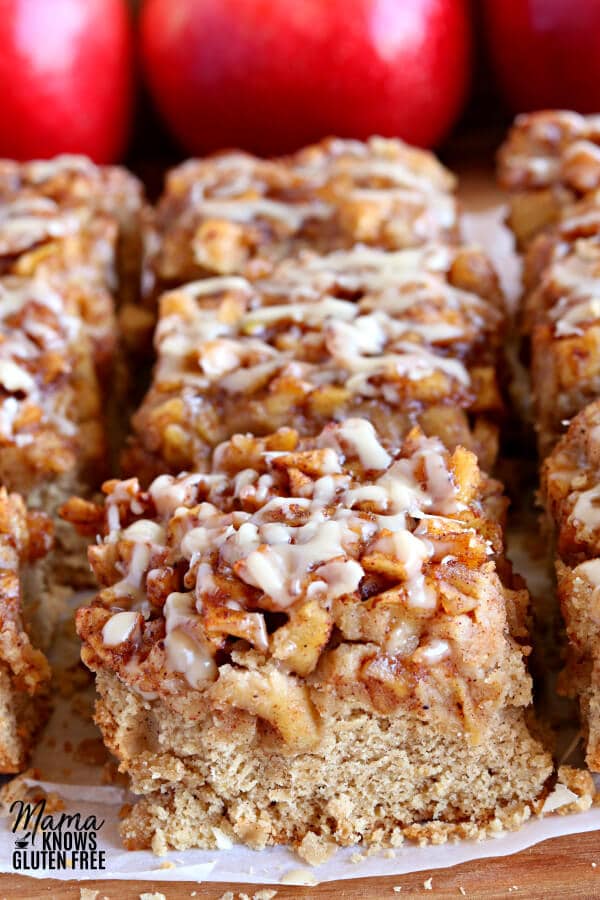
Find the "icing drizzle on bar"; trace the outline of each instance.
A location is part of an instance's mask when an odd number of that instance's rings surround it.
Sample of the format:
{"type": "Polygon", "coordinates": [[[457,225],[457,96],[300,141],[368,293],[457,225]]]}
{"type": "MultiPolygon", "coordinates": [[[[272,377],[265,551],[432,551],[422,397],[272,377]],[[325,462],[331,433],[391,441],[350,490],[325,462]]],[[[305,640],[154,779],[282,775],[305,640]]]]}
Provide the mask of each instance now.
{"type": "MultiPolygon", "coordinates": [[[[202,223],[209,222],[234,226],[226,233],[247,233],[254,253],[275,259],[289,256],[290,249],[308,246],[329,249],[358,241],[365,210],[372,227],[375,218],[387,235],[389,246],[414,246],[434,237],[453,237],[457,219],[453,177],[431,154],[405,146],[401,141],[374,138],[366,142],[327,140],[290,157],[273,160],[258,159],[240,152],[226,153],[204,160],[190,160],[170,172],[165,193],[158,207],[158,227],[164,239],[150,253],[158,257],[160,270],[178,269],[178,255],[187,251],[201,268],[208,264],[209,270],[223,272],[222,259],[212,268],[212,256],[206,253],[202,223]]],[[[239,266],[227,263],[227,271],[239,271],[239,266]]],[[[176,275],[177,280],[186,281],[190,279],[176,275]]]]}
{"type": "Polygon", "coordinates": [[[315,601],[328,617],[338,599],[361,595],[361,585],[372,570],[371,559],[388,559],[395,572],[405,610],[405,625],[397,621],[386,642],[387,653],[414,656],[415,665],[436,665],[451,655],[451,646],[443,635],[426,627],[429,618],[439,616],[439,594],[431,568],[452,567],[454,541],[478,548],[484,561],[491,550],[462,516],[467,510],[455,482],[449,455],[439,440],[414,433],[402,453],[382,445],[372,425],[364,419],[350,419],[339,425],[328,425],[317,439],[305,439],[288,450],[265,449],[260,453],[261,466],[229,469],[239,437],[225,443],[216,451],[211,473],[158,477],[144,494],[133,479],[112,484],[105,505],[107,531],[103,545],[129,546],[118,567],[122,577],[99,596],[114,611],[101,632],[107,648],[132,641],[140,614],[143,619],[162,617],[165,631],[165,665],[196,688],[217,678],[214,637],[217,620],[223,637],[229,628],[267,656],[272,649],[265,614],[282,613],[292,617],[305,605],[315,601]],[[169,593],[159,608],[153,608],[145,585],[166,551],[166,557],[185,565],[184,589],[169,593]]]}
{"type": "Polygon", "coordinates": [[[556,337],[566,337],[582,334],[586,327],[600,320],[600,246],[595,239],[579,239],[563,256],[558,255],[546,273],[542,283],[542,290],[549,290],[557,299],[548,311],[548,318],[553,323],[556,337]]]}
{"type": "Polygon", "coordinates": [[[6,277],[0,281],[0,444],[13,443],[23,447],[33,441],[38,427],[45,424],[55,428],[58,434],[69,439],[76,429],[68,407],[70,395],[64,384],[64,376],[69,372],[74,345],[85,340],[80,320],[68,313],[61,297],[49,284],[41,280],[6,277]]]}
{"type": "Polygon", "coordinates": [[[446,280],[447,255],[441,248],[387,254],[358,247],[353,252],[306,258],[306,263],[281,266],[281,275],[253,285],[239,277],[195,282],[164,296],[155,341],[159,358],[155,380],[207,389],[212,383],[229,393],[251,393],[257,386],[282,374],[316,385],[342,382],[350,392],[370,395],[372,378],[417,381],[439,371],[461,389],[470,386],[470,375],[456,352],[447,356],[447,346],[463,349],[485,333],[497,331],[502,315],[478,295],[452,287],[446,280]],[[363,298],[355,302],[330,295],[339,282],[346,291],[362,291],[363,298]]]}
{"type": "Polygon", "coordinates": [[[562,182],[582,194],[599,186],[600,182],[600,117],[596,115],[583,116],[571,111],[544,111],[518,116],[506,142],[499,153],[501,179],[510,188],[544,188],[562,182]]]}

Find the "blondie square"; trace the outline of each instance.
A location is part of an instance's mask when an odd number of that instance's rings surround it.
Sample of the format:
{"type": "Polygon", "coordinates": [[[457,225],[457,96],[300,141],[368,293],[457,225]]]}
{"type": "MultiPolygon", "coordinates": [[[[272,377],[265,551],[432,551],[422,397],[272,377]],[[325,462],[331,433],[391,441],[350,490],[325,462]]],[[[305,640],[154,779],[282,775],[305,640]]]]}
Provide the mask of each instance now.
{"type": "Polygon", "coordinates": [[[104,504],[73,499],[62,512],[81,532],[100,537],[88,550],[100,593],[76,615],[84,662],[96,673],[99,698],[95,717],[140,800],[122,823],[122,837],[129,848],[217,847],[231,839],[257,847],[288,842],[314,862],[320,846],[358,842],[399,843],[403,836],[438,842],[452,836],[472,837],[519,825],[536,808],[553,765],[524,721],[532,690],[524,662],[528,653],[527,594],[504,578],[502,531],[495,514],[501,487],[480,472],[474,454],[460,447],[450,453],[439,440],[413,429],[400,444],[383,440],[367,420],[355,417],[306,439],[289,427],[262,438],[239,434],[216,449],[208,472],[159,477],[144,491],[136,478],[106,482],[104,504]]]}
{"type": "Polygon", "coordinates": [[[476,451],[484,467],[490,470],[496,457],[499,423],[503,416],[502,377],[503,302],[495,274],[485,255],[475,249],[430,245],[422,248],[391,252],[361,246],[323,256],[305,253],[297,260],[281,263],[268,278],[252,281],[236,276],[198,280],[162,296],[154,342],[157,358],[151,387],[133,420],[134,435],[124,459],[126,471],[139,476],[145,484],[158,473],[205,469],[214,448],[237,431],[265,435],[286,424],[305,434],[316,434],[328,421],[357,416],[368,417],[382,434],[397,442],[417,423],[428,434],[437,434],[451,449],[461,444],[476,451]]]}

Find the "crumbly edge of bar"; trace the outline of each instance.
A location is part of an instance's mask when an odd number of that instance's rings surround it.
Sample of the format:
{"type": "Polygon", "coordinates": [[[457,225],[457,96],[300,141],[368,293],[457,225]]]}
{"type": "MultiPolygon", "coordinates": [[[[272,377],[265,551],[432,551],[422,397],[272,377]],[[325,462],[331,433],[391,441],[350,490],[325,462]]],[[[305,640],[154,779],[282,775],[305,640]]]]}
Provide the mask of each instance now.
{"type": "Polygon", "coordinates": [[[52,593],[47,580],[52,538],[48,517],[30,514],[19,495],[10,495],[2,488],[0,495],[2,510],[1,534],[2,576],[0,583],[0,617],[2,640],[0,650],[0,772],[11,773],[20,771],[29,757],[35,736],[49,713],[49,688],[51,671],[44,653],[52,635],[52,593]]]}
{"type": "Polygon", "coordinates": [[[16,689],[7,667],[0,662],[0,773],[11,774],[20,772],[25,766],[33,748],[36,735],[47,719],[50,709],[48,687],[32,696],[16,689]]]}
{"type": "Polygon", "coordinates": [[[104,671],[96,678],[100,697],[95,715],[109,747],[122,761],[121,768],[132,776],[132,788],[144,795],[122,824],[122,835],[127,848],[151,847],[155,852],[199,846],[215,848],[228,839],[259,847],[288,842],[307,855],[313,842],[349,845],[362,841],[394,846],[405,837],[435,844],[453,837],[479,837],[518,827],[533,811],[552,772],[551,758],[526,728],[524,712],[510,708],[501,711],[490,726],[495,738],[471,746],[462,732],[440,727],[411,715],[381,716],[349,704],[335,705],[329,710],[323,743],[310,753],[283,754],[261,733],[263,723],[244,712],[215,710],[198,719],[189,719],[168,709],[162,701],[147,701],[104,671]]]}
{"type": "MultiPolygon", "coordinates": [[[[542,486],[541,495],[545,508],[544,520],[551,540],[555,543],[554,551],[557,574],[557,592],[561,614],[567,632],[566,660],[558,682],[559,692],[578,700],[582,728],[586,745],[586,762],[591,771],[600,771],[600,646],[593,608],[594,586],[576,572],[579,565],[594,561],[593,535],[586,536],[579,533],[582,523],[570,520],[574,510],[572,495],[577,489],[569,481],[569,471],[576,480],[595,466],[590,457],[590,433],[598,419],[600,404],[596,402],[588,405],[571,421],[569,428],[544,461],[542,472],[542,486]]],[[[592,490],[594,484],[584,477],[580,486],[592,490]]]]}
{"type": "Polygon", "coordinates": [[[557,568],[560,605],[569,640],[566,663],[559,680],[560,693],[578,699],[582,728],[586,745],[586,762],[591,771],[600,771],[600,641],[593,613],[593,586],[586,583],[585,579],[577,577],[577,571],[558,563],[557,568]]]}
{"type": "Polygon", "coordinates": [[[95,583],[87,558],[88,539],[80,535],[58,515],[60,507],[73,496],[89,496],[93,494],[90,485],[84,483],[77,478],[68,476],[38,485],[27,495],[27,503],[30,508],[45,511],[51,516],[54,526],[55,545],[47,560],[43,561],[42,571],[48,588],[47,594],[55,598],[51,605],[49,618],[44,612],[46,632],[52,634],[60,616],[66,609],[63,596],[72,589],[80,589],[92,587],[95,583]]]}

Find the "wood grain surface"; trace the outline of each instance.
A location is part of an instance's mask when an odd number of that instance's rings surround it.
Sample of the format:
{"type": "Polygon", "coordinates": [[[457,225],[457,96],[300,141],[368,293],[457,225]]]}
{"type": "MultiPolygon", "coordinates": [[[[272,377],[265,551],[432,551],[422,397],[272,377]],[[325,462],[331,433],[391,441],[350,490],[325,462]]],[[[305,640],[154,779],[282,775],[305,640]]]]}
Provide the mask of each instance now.
{"type": "MultiPolygon", "coordinates": [[[[282,886],[264,886],[277,891],[274,900],[352,900],[417,897],[454,898],[526,898],[532,900],[553,898],[600,898],[600,831],[553,839],[511,856],[481,860],[453,867],[410,875],[331,882],[314,887],[282,886]]],[[[80,888],[98,890],[96,900],[138,900],[143,893],[156,893],[167,900],[219,900],[229,891],[228,900],[240,900],[240,894],[252,898],[262,889],[259,885],[200,883],[191,882],[179,883],[104,881],[67,882],[31,879],[23,876],[0,875],[0,900],[48,900],[81,900],[80,888]]],[[[473,150],[469,145],[465,150],[456,147],[449,161],[461,177],[461,197],[466,209],[479,210],[502,201],[502,196],[494,184],[490,168],[472,166],[473,150]]]]}
{"type": "MultiPolygon", "coordinates": [[[[600,898],[600,833],[592,832],[550,840],[515,855],[463,864],[455,867],[410,875],[326,883],[315,887],[269,886],[272,890],[278,890],[274,900],[354,900],[419,897],[430,898],[509,898],[533,900],[552,898],[600,898]]],[[[258,885],[201,883],[168,884],[155,882],[89,881],[79,883],[29,879],[24,876],[0,875],[0,900],[79,900],[81,887],[98,890],[97,900],[138,900],[140,894],[157,892],[169,900],[219,900],[228,891],[232,892],[234,900],[240,900],[240,893],[252,898],[261,889],[258,885]]]]}

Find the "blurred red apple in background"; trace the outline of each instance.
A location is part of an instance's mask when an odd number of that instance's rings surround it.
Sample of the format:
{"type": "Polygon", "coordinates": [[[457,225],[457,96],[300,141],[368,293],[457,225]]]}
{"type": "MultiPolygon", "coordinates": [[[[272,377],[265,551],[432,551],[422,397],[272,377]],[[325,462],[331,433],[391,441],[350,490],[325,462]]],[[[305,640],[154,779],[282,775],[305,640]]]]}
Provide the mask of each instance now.
{"type": "Polygon", "coordinates": [[[483,0],[483,18],[495,79],[506,101],[513,112],[553,107],[575,109],[581,112],[600,112],[600,0],[483,0]]]}
{"type": "Polygon", "coordinates": [[[465,97],[469,74],[470,28],[466,0],[145,0],[141,14],[142,57],[151,92],[168,125],[188,151],[198,153],[222,147],[240,146],[261,153],[282,153],[328,134],[364,138],[373,133],[399,137],[426,147],[439,141],[453,124],[465,97]]]}
{"type": "Polygon", "coordinates": [[[132,111],[133,87],[133,38],[129,10],[125,0],[0,0],[0,155],[20,159],[51,156],[61,152],[86,153],[98,162],[112,161],[122,154],[126,142],[132,111]]]}

